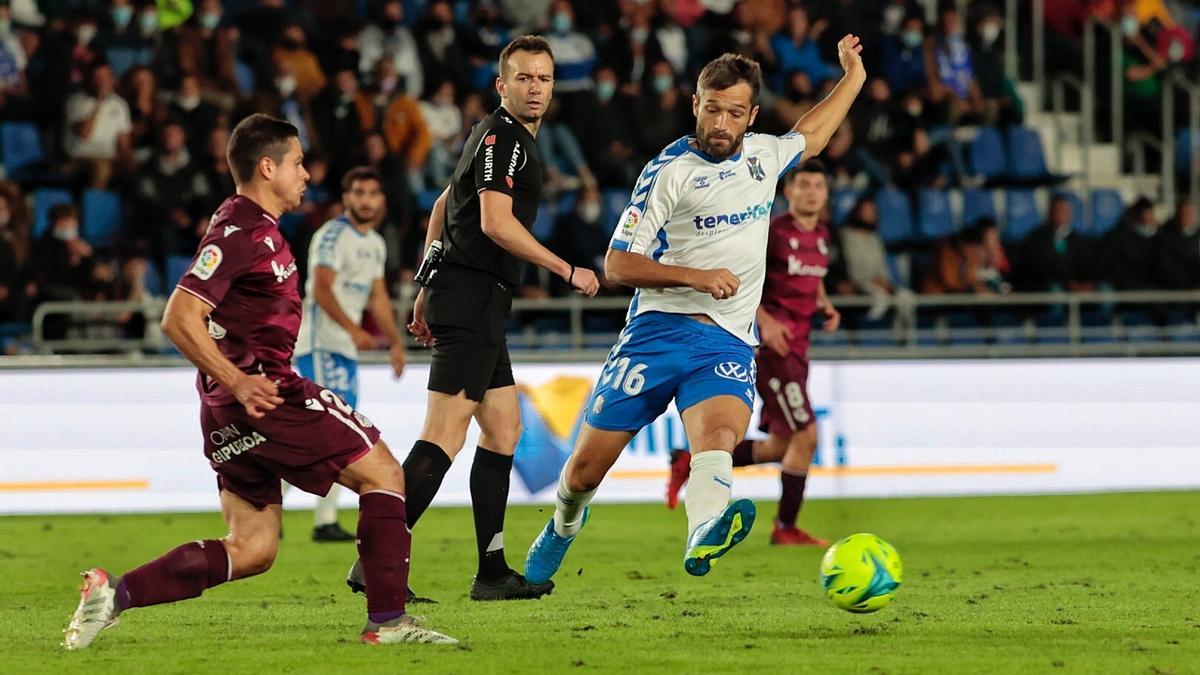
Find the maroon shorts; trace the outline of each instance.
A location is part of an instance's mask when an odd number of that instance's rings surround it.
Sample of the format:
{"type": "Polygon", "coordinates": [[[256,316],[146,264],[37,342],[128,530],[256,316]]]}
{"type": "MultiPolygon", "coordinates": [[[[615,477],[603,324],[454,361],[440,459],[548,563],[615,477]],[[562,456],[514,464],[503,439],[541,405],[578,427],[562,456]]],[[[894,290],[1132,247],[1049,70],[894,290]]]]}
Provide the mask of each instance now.
{"type": "Polygon", "coordinates": [[[380,433],[369,420],[328,390],[306,379],[301,379],[299,387],[283,394],[284,402],[261,418],[251,418],[241,404],[213,406],[201,403],[201,420],[205,454],[217,475],[218,488],[230,491],[259,509],[282,502],[281,479],[307,492],[322,496],[327,494],[342,470],[368,452],[380,438],[380,433]]]}
{"type": "Polygon", "coordinates": [[[781,357],[771,349],[764,346],[759,349],[756,359],[758,372],[756,388],[763,401],[760,419],[760,429],[772,435],[787,437],[805,428],[816,419],[807,393],[808,360],[792,353],[785,357],[781,357]]]}

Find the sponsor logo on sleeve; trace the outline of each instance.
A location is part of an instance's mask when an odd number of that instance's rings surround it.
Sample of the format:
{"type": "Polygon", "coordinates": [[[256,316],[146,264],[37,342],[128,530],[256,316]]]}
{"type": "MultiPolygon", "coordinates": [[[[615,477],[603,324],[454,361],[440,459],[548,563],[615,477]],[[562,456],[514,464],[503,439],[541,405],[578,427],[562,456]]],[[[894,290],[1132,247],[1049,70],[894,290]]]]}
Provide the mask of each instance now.
{"type": "Polygon", "coordinates": [[[282,283],[294,274],[298,270],[295,260],[292,260],[289,264],[285,266],[274,260],[271,260],[271,268],[277,279],[277,283],[282,283]]]}
{"type": "Polygon", "coordinates": [[[494,172],[494,145],[487,145],[484,152],[483,181],[486,183],[490,182],[493,178],[494,172]]]}
{"type": "Polygon", "coordinates": [[[209,280],[221,264],[223,257],[223,252],[216,244],[209,244],[201,250],[193,267],[189,273],[202,280],[209,280]]]}
{"type": "Polygon", "coordinates": [[[484,146],[493,146],[496,142],[497,138],[495,134],[489,134],[484,140],[484,146]]]}
{"type": "MultiPolygon", "coordinates": [[[[507,175],[510,179],[514,176],[517,169],[517,163],[521,153],[521,144],[518,142],[514,144],[514,149],[508,166],[507,175]]],[[[511,188],[512,185],[511,179],[508,183],[511,188]]]]}

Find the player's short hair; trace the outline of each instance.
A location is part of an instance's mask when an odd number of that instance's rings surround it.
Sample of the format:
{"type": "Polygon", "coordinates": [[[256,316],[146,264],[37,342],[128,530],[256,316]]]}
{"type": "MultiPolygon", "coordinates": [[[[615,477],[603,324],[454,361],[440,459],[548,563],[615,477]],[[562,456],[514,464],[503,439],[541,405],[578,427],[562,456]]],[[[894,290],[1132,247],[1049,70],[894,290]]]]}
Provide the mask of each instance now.
{"type": "Polygon", "coordinates": [[[796,179],[799,175],[809,173],[818,173],[828,177],[828,171],[826,166],[820,159],[812,158],[805,161],[798,166],[790,170],[785,178],[785,184],[789,184],[796,179]]]}
{"type": "Polygon", "coordinates": [[[697,83],[697,92],[728,89],[740,82],[746,82],[752,90],[751,105],[756,107],[763,82],[761,66],[755,60],[733,53],[726,53],[721,56],[709,62],[700,72],[697,83]]]}
{"type": "Polygon", "coordinates": [[[502,50],[499,57],[499,74],[502,79],[508,75],[508,60],[515,52],[522,51],[536,54],[541,53],[547,54],[553,63],[554,56],[549,43],[545,38],[539,35],[522,35],[509,42],[502,50]]]}
{"type": "Polygon", "coordinates": [[[277,163],[281,163],[288,149],[288,140],[299,137],[298,129],[292,123],[261,113],[256,113],[247,117],[237,124],[230,137],[227,150],[227,158],[235,183],[239,185],[251,182],[261,157],[269,157],[277,163]]]}
{"type": "Polygon", "coordinates": [[[379,172],[373,168],[366,166],[361,166],[350,169],[342,178],[341,185],[343,194],[350,192],[353,188],[354,184],[361,181],[376,181],[382,189],[383,182],[379,172]]]}

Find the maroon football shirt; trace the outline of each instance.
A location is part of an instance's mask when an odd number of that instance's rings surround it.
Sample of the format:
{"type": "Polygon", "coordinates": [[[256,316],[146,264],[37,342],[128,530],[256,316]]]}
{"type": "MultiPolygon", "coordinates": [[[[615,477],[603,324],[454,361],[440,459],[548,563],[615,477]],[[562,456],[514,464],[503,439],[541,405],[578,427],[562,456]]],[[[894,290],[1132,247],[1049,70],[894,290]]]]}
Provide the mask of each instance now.
{"type": "MultiPolygon", "coordinates": [[[[274,218],[253,201],[243,196],[234,196],[224,201],[217,209],[189,269],[178,284],[179,288],[199,298],[214,308],[209,317],[209,333],[215,340],[221,353],[245,373],[265,375],[276,383],[283,392],[299,385],[299,377],[292,368],[291,359],[301,320],[301,300],[299,295],[296,261],[274,218]]],[[[199,373],[197,384],[202,400],[211,405],[225,405],[236,401],[234,395],[205,374],[199,373]]]]}
{"type": "Polygon", "coordinates": [[[767,269],[762,298],[762,305],[773,317],[787,325],[794,334],[790,344],[791,352],[804,358],[808,348],[813,316],[816,314],[821,284],[828,271],[830,234],[825,225],[820,223],[812,232],[803,230],[790,213],[784,213],[771,220],[767,257],[767,269]]]}

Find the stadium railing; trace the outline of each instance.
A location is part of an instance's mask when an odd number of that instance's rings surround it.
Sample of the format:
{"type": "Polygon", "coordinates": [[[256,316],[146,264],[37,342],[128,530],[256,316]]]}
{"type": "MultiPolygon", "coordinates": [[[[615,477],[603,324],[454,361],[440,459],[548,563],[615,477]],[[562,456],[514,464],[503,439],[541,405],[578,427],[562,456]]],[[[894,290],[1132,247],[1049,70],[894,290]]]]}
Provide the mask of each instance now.
{"type": "MultiPolygon", "coordinates": [[[[831,299],[843,314],[843,327],[832,334],[813,329],[812,358],[859,359],[1079,356],[1200,355],[1200,291],[1100,291],[1081,293],[1020,293],[1004,295],[912,295],[887,299],[887,308],[878,306],[879,300],[864,296],[836,296],[831,299]]],[[[164,305],[160,299],[142,302],[54,302],[41,304],[33,319],[33,347],[39,355],[90,354],[123,354],[135,362],[161,356],[179,356],[157,329],[164,305]],[[122,335],[124,321],[137,313],[144,317],[144,330],[138,335],[122,335]]],[[[543,361],[602,360],[618,335],[629,300],[624,297],[594,298],[568,297],[548,299],[515,299],[508,337],[514,358],[543,361]]],[[[413,299],[409,296],[395,302],[400,318],[407,318],[413,299]]],[[[382,355],[364,355],[364,361],[386,358],[382,355]]]]}

